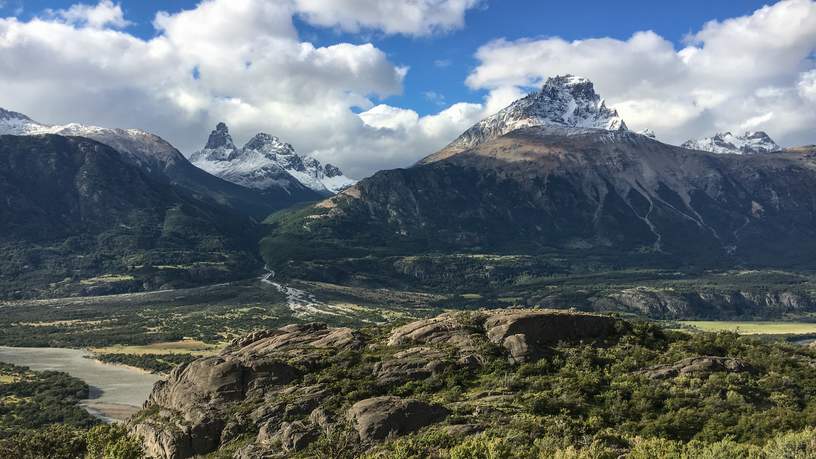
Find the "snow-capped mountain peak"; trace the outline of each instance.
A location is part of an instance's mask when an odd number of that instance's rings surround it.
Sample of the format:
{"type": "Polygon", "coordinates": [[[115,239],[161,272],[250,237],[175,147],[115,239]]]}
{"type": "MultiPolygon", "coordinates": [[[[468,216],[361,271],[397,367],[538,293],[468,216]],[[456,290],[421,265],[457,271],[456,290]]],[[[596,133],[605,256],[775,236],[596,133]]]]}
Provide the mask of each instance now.
{"type": "Polygon", "coordinates": [[[215,130],[211,133],[205,148],[192,154],[190,159],[193,164],[210,173],[237,184],[256,189],[266,189],[279,186],[287,191],[297,186],[303,186],[324,194],[333,194],[355,183],[355,181],[343,175],[339,168],[330,164],[323,165],[316,158],[298,155],[293,146],[277,137],[266,133],[259,133],[254,136],[240,149],[236,148],[225,123],[219,123],[215,130]]]}
{"type": "Polygon", "coordinates": [[[296,155],[293,145],[281,141],[278,137],[262,132],[257,134],[244,145],[244,150],[251,150],[258,151],[269,154],[280,155],[296,155]]]}
{"type": "Polygon", "coordinates": [[[604,129],[609,130],[627,130],[626,125],[615,110],[607,107],[604,100],[596,93],[592,82],[585,78],[572,75],[562,75],[547,79],[541,90],[516,101],[497,113],[484,119],[469,129],[450,144],[448,148],[464,149],[471,148],[487,140],[493,139],[512,131],[524,127],[553,125],[567,127],[604,129]]]}
{"type": "Polygon", "coordinates": [[[684,142],[681,146],[686,148],[724,154],[753,154],[780,151],[781,147],[777,144],[764,131],[753,131],[751,132],[746,132],[742,135],[734,135],[730,132],[718,133],[711,137],[703,138],[684,142]]]}
{"type": "Polygon", "coordinates": [[[183,156],[170,144],[158,136],[139,129],[129,129],[107,128],[76,123],[71,123],[63,125],[49,125],[38,122],[23,114],[0,108],[0,135],[33,135],[50,134],[85,137],[107,145],[122,153],[123,157],[132,163],[139,165],[150,171],[156,171],[167,167],[179,161],[184,161],[183,156]]]}

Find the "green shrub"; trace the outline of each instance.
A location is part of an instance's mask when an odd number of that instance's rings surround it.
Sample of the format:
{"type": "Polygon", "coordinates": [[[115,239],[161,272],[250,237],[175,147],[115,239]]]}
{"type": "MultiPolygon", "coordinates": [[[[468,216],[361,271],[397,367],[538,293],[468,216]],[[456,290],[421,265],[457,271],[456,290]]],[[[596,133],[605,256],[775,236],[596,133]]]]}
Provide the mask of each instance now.
{"type": "Polygon", "coordinates": [[[89,430],[87,434],[87,459],[139,459],[144,456],[142,447],[138,438],[129,435],[125,426],[120,424],[112,424],[108,425],[99,425],[89,430]]]}
{"type": "Polygon", "coordinates": [[[0,457],[4,458],[25,459],[79,459],[83,457],[86,448],[85,431],[65,425],[54,424],[38,430],[24,430],[5,439],[0,439],[0,457]]]}
{"type": "Polygon", "coordinates": [[[503,459],[512,457],[512,449],[505,438],[497,437],[486,434],[481,434],[476,436],[472,436],[450,450],[450,459],[503,459]]]}

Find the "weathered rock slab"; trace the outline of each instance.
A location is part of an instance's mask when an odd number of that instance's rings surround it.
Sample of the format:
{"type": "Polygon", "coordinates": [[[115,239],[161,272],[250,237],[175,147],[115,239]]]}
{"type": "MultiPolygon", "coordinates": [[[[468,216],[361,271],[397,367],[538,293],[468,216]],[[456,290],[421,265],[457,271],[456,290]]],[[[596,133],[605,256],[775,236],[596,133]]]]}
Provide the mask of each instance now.
{"type": "Polygon", "coordinates": [[[387,396],[364,399],[356,403],[349,409],[348,415],[360,437],[362,441],[380,440],[393,435],[401,435],[409,433],[444,419],[449,412],[443,407],[429,404],[418,400],[387,396]]]}
{"type": "Polygon", "coordinates": [[[489,340],[495,344],[505,347],[510,353],[511,361],[522,362],[540,358],[549,346],[562,341],[578,341],[588,339],[601,339],[619,333],[618,327],[623,326],[623,321],[607,316],[552,310],[530,311],[526,310],[497,313],[488,316],[484,323],[484,328],[489,340]]]}

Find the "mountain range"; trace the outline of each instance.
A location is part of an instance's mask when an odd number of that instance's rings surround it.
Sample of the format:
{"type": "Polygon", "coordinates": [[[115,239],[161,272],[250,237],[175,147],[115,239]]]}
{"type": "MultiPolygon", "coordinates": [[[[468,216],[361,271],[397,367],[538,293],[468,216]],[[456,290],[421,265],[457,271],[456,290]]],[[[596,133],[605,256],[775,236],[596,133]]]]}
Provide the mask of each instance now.
{"type": "Polygon", "coordinates": [[[194,165],[214,175],[239,185],[259,190],[282,189],[288,192],[299,192],[303,187],[325,196],[332,195],[353,184],[355,181],[345,176],[339,168],[330,164],[323,165],[316,158],[298,155],[291,144],[285,143],[277,137],[264,133],[258,133],[240,149],[235,146],[226,124],[222,122],[212,131],[204,148],[192,154],[190,159],[194,165]]]}
{"type": "Polygon", "coordinates": [[[31,296],[186,285],[247,275],[260,267],[257,255],[260,234],[260,255],[270,267],[296,277],[335,281],[387,282],[395,278],[428,281],[443,266],[480,270],[491,269],[481,257],[534,257],[517,268],[541,274],[558,270],[649,266],[706,268],[729,267],[815,267],[810,253],[816,246],[816,147],[781,148],[766,133],[721,134],[675,146],[657,141],[651,131],[632,132],[614,109],[608,107],[588,79],[567,75],[549,78],[539,90],[472,126],[448,145],[409,168],[381,171],[356,183],[336,167],[299,154],[282,139],[260,132],[238,149],[225,123],[218,123],[204,147],[187,158],[159,136],[137,129],[114,129],[74,124],[50,126],[13,111],[0,110],[4,196],[2,245],[14,255],[0,262],[3,296],[31,296]],[[293,204],[310,201],[317,203],[293,209],[293,204]]]}
{"type": "Polygon", "coordinates": [[[294,203],[318,199],[324,196],[305,187],[287,189],[271,187],[261,190],[244,187],[219,178],[195,166],[180,152],[168,142],[156,135],[139,129],[114,129],[73,123],[64,125],[49,125],[40,123],[21,113],[0,109],[0,135],[34,135],[51,134],[83,137],[95,140],[113,148],[121,154],[124,160],[138,167],[156,179],[185,189],[200,199],[231,208],[241,214],[249,215],[257,219],[262,219],[271,212],[290,206],[294,203]]]}
{"type": "MultiPolygon", "coordinates": [[[[590,81],[570,76],[550,78],[540,90],[470,128],[451,144],[410,168],[378,172],[334,197],[306,209],[275,216],[270,222],[275,228],[261,243],[266,262],[303,276],[346,278],[360,276],[360,258],[380,255],[384,261],[369,272],[414,276],[418,268],[402,258],[421,254],[541,255],[545,263],[592,264],[609,267],[632,266],[786,266],[815,267],[810,253],[816,248],[816,165],[812,154],[792,150],[766,154],[727,155],[674,146],[628,130],[622,119],[597,96],[590,81]]],[[[740,142],[730,137],[720,137],[748,153],[753,146],[772,143],[767,136],[753,133],[740,142]]]]}

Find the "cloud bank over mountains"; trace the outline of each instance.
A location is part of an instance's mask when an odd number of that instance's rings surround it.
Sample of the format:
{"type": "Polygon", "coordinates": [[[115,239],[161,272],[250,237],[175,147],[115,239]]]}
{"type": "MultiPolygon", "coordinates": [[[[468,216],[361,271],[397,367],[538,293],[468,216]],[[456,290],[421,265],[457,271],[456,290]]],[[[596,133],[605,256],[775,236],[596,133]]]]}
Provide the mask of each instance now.
{"type": "Polygon", "coordinates": [[[156,14],[153,24],[156,36],[145,40],[128,32],[129,21],[119,4],[106,0],[93,4],[78,4],[64,10],[50,10],[31,20],[0,19],[0,106],[26,113],[45,123],[81,122],[109,126],[143,128],[159,134],[187,153],[200,149],[200,138],[218,121],[228,121],[237,139],[245,140],[258,131],[270,132],[293,144],[299,151],[336,164],[357,179],[378,169],[406,166],[448,143],[469,126],[541,84],[550,75],[572,73],[590,78],[632,129],[653,128],[661,139],[674,142],[709,135],[716,130],[764,129],[782,144],[813,142],[812,128],[816,123],[816,66],[812,60],[816,43],[816,3],[809,0],[787,0],[738,18],[709,23],[688,37],[682,50],[652,31],[637,32],[628,39],[594,38],[569,42],[557,37],[490,41],[476,51],[477,64],[463,84],[487,94],[479,103],[454,102],[433,115],[421,116],[411,108],[383,105],[379,100],[400,93],[409,70],[372,43],[317,46],[299,36],[294,17],[313,25],[352,33],[373,32],[423,38],[464,28],[467,11],[487,4],[476,0],[341,0],[330,2],[311,0],[208,0],[185,12],[156,14]]]}

